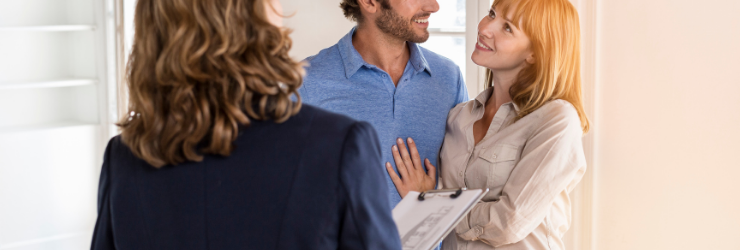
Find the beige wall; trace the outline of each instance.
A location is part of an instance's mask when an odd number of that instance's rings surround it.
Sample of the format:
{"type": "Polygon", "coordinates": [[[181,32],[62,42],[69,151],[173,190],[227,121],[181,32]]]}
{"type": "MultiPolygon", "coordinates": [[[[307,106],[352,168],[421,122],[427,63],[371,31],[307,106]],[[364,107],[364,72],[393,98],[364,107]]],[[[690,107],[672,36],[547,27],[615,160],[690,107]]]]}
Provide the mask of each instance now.
{"type": "Polygon", "coordinates": [[[672,0],[598,0],[597,68],[598,72],[595,129],[596,136],[595,181],[595,249],[604,250],[615,249],[740,249],[740,120],[740,6],[740,2],[731,0],[680,1],[672,0]]]}
{"type": "Polygon", "coordinates": [[[293,47],[291,51],[291,56],[298,60],[302,60],[307,57],[318,53],[321,49],[332,46],[340,40],[344,35],[350,31],[354,24],[345,18],[342,11],[339,6],[340,0],[281,0],[284,10],[285,15],[295,15],[284,19],[284,25],[294,30],[291,36],[293,43],[293,47]]]}

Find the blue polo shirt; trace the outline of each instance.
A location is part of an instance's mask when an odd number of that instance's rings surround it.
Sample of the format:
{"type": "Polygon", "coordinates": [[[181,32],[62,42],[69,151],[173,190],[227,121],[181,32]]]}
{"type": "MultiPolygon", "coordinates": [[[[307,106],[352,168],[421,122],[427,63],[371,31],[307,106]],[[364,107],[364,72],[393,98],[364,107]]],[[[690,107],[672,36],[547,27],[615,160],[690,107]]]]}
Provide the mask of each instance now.
{"type": "MultiPolygon", "coordinates": [[[[437,166],[438,155],[444,138],[446,121],[449,110],[459,103],[469,101],[467,90],[459,67],[450,60],[409,41],[410,57],[397,88],[394,84],[389,74],[364,60],[352,44],[352,38],[356,28],[354,28],[336,44],[306,59],[309,64],[303,86],[298,90],[304,102],[363,121],[368,121],[376,130],[381,144],[382,162],[389,162],[395,167],[391,149],[397,138],[414,138],[421,157],[429,159],[433,165],[437,166]]],[[[395,206],[401,199],[389,176],[386,175],[391,205],[395,206]]],[[[383,164],[379,168],[386,169],[383,164]]]]}

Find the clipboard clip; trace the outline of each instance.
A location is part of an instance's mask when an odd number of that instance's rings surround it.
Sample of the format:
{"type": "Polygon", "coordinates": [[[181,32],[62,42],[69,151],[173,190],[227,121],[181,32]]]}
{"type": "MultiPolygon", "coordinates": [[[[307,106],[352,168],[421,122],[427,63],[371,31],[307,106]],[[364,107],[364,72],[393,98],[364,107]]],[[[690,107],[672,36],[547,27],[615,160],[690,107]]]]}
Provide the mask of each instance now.
{"type": "Polygon", "coordinates": [[[453,199],[459,197],[462,193],[462,192],[467,190],[467,188],[460,188],[458,189],[447,189],[433,190],[422,192],[418,195],[418,200],[421,201],[425,200],[425,195],[429,193],[437,193],[454,192],[449,197],[453,199]]]}

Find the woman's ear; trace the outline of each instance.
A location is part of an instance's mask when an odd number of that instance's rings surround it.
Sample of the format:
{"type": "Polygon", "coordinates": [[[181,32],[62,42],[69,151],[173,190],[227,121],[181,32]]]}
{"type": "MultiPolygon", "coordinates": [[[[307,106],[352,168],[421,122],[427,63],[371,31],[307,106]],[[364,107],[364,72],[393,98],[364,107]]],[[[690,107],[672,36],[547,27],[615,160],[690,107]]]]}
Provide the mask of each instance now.
{"type": "Polygon", "coordinates": [[[525,60],[528,64],[534,64],[536,62],[534,56],[534,54],[532,53],[530,53],[525,60]]]}

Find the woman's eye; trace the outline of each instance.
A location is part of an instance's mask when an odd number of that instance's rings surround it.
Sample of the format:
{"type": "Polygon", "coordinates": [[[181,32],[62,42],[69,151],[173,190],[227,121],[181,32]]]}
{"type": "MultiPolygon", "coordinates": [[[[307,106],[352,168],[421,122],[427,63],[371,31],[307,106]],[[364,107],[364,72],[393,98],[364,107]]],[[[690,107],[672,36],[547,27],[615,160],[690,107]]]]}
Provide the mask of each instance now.
{"type": "Polygon", "coordinates": [[[489,14],[488,12],[489,17],[494,18],[496,17],[496,14],[492,8],[490,11],[489,9],[489,14]]]}
{"type": "Polygon", "coordinates": [[[511,34],[512,30],[509,24],[507,24],[509,23],[505,24],[505,31],[510,32],[511,34]]]}

